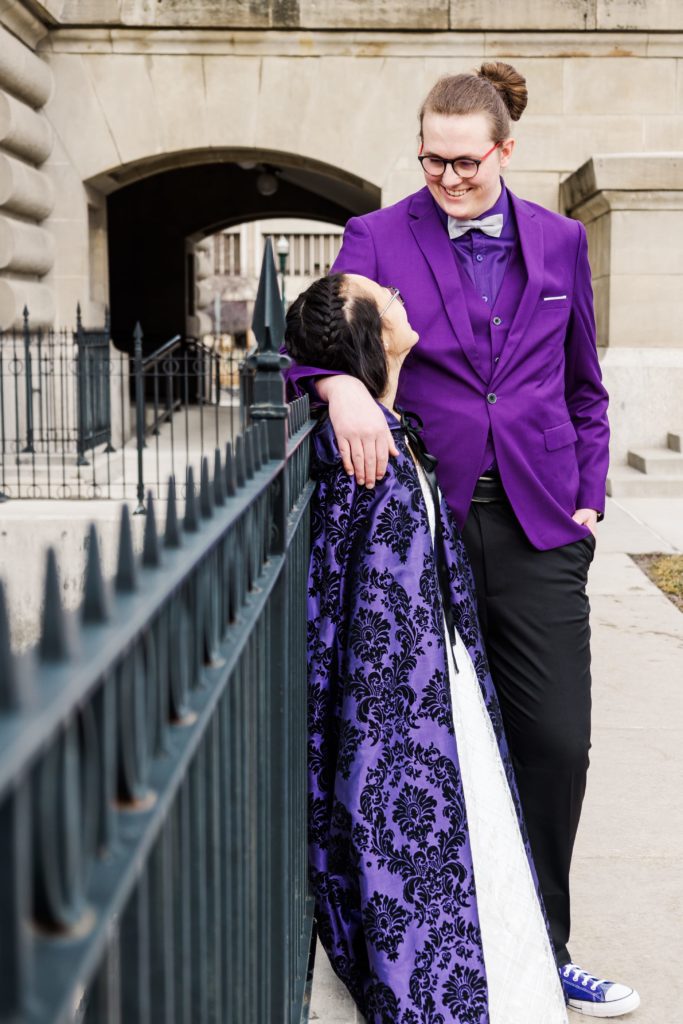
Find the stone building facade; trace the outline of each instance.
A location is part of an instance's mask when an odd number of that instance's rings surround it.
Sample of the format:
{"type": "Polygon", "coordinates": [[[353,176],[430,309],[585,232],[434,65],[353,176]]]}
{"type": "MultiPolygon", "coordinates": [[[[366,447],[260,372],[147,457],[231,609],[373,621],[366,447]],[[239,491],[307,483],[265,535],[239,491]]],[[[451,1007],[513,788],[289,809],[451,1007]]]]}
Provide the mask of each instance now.
{"type": "Polygon", "coordinates": [[[517,147],[507,181],[516,193],[583,220],[588,227],[604,374],[612,393],[613,463],[622,463],[633,444],[659,445],[680,424],[683,389],[683,4],[662,0],[402,0],[369,4],[363,0],[74,0],[1,0],[0,5],[0,327],[17,323],[26,304],[34,323],[71,323],[79,301],[87,322],[100,322],[109,303],[114,341],[125,349],[136,318],[144,321],[150,346],[183,329],[193,314],[196,244],[219,230],[270,217],[308,218],[342,226],[348,217],[395,201],[423,184],[415,157],[418,103],[439,74],[470,69],[486,58],[512,61],[528,79],[529,107],[516,128],[517,147]],[[275,179],[275,191],[262,191],[263,174],[275,179]]]}

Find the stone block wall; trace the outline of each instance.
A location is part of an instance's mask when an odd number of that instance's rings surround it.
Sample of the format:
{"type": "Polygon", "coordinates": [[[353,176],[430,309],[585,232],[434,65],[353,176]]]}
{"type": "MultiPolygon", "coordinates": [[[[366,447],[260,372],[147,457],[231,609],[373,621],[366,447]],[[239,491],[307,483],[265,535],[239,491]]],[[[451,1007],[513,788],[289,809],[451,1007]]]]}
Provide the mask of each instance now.
{"type": "Polygon", "coordinates": [[[53,81],[49,67],[24,44],[0,25],[0,329],[20,324],[23,307],[28,307],[33,326],[52,324],[54,316],[54,298],[52,289],[43,281],[54,265],[56,248],[54,235],[42,226],[54,207],[54,189],[42,166],[52,151],[53,130],[42,110],[51,93],[53,81]]]}
{"type": "Polygon", "coordinates": [[[258,0],[247,4],[240,0],[92,0],[43,0],[43,8],[61,24],[153,25],[159,27],[202,27],[257,29],[329,29],[405,31],[409,29],[451,31],[493,30],[572,31],[677,31],[683,29],[683,10],[677,0],[504,0],[406,0],[304,0],[258,0]]]}

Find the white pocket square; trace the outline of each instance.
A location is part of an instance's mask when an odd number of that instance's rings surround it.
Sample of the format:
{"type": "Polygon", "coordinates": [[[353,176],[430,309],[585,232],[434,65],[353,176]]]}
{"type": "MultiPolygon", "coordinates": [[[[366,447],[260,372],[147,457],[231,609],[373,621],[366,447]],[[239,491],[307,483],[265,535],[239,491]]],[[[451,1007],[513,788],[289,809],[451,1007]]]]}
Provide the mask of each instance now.
{"type": "Polygon", "coordinates": [[[543,297],[543,301],[552,301],[568,299],[566,294],[561,294],[563,295],[559,295],[549,296],[543,297]]]}

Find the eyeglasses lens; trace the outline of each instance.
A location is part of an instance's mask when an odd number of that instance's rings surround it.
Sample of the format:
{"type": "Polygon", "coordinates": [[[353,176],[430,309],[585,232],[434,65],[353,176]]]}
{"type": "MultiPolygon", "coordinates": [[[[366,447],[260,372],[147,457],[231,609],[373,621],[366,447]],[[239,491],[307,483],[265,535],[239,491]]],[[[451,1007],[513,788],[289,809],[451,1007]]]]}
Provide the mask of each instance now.
{"type": "MultiPolygon", "coordinates": [[[[461,159],[454,162],[455,173],[460,177],[465,178],[473,177],[477,173],[478,165],[477,161],[465,159],[461,159]]],[[[445,173],[446,165],[445,161],[436,157],[426,157],[422,162],[422,166],[428,174],[436,177],[440,177],[445,173]]]]}

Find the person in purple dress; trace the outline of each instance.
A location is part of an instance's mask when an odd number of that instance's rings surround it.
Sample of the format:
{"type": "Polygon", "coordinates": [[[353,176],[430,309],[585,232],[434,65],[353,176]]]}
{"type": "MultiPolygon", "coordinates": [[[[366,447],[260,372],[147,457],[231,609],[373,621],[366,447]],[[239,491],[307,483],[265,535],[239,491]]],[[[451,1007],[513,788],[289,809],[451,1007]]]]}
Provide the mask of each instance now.
{"type": "MultiPolygon", "coordinates": [[[[528,100],[524,78],[510,65],[490,62],[474,73],[445,76],[434,85],[420,109],[419,157],[426,186],[400,202],[348,222],[334,272],[363,275],[382,285],[400,288],[422,342],[408,355],[399,383],[398,401],[421,416],[427,448],[438,458],[437,479],[462,534],[473,570],[481,629],[502,714],[562,981],[570,1006],[588,1016],[617,1017],[636,1008],[640,1000],[635,990],[592,974],[573,962],[568,949],[570,925],[569,871],[587,778],[590,742],[590,625],[586,581],[595,546],[596,526],[604,511],[608,450],[607,394],[602,384],[596,346],[591,279],[584,226],[514,195],[500,177],[514,153],[509,121],[519,119],[528,100]]],[[[288,386],[329,404],[330,422],[346,471],[372,490],[399,453],[395,431],[362,379],[351,371],[335,371],[301,355],[288,373],[288,386]]]]}
{"type": "Polygon", "coordinates": [[[294,302],[287,315],[286,349],[293,358],[352,375],[368,389],[392,434],[397,453],[377,487],[365,488],[346,472],[327,416],[313,435],[312,472],[318,483],[312,506],[312,548],[308,586],[309,764],[309,862],[319,935],[331,962],[370,1024],[567,1024],[565,1002],[524,827],[515,780],[477,618],[472,576],[460,533],[433,477],[436,463],[421,441],[418,419],[395,404],[400,366],[417,341],[397,289],[383,287],[361,276],[336,274],[316,282],[294,302]]]}

